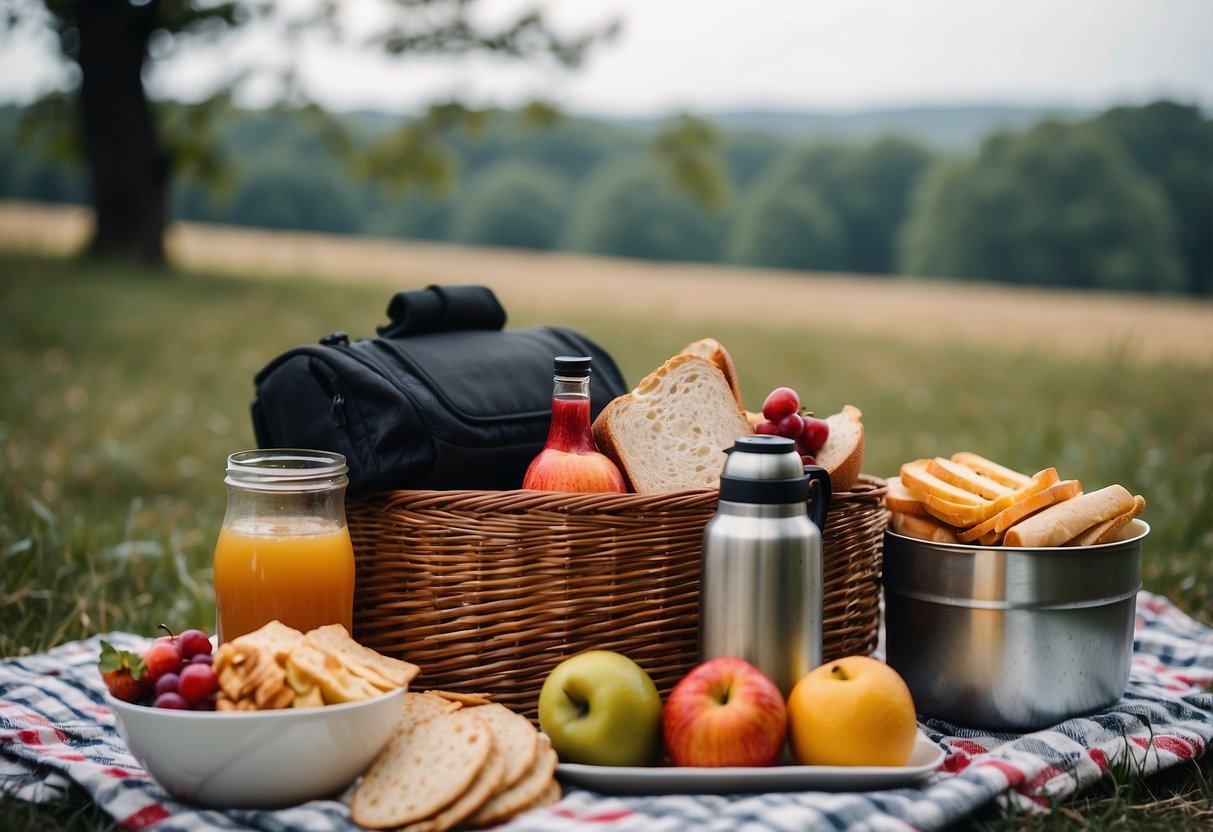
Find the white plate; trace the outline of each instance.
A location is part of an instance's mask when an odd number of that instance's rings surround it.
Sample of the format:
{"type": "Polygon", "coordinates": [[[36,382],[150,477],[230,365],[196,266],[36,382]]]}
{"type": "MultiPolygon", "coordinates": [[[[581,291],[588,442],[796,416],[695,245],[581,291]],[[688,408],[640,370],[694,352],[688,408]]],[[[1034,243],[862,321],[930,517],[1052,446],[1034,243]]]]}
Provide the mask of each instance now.
{"type": "Polygon", "coordinates": [[[919,732],[908,765],[900,767],[859,767],[778,765],[770,767],[697,768],[693,767],[614,767],[560,763],[556,775],[565,782],[603,793],[626,794],[687,794],[704,793],[717,794],[783,791],[849,791],[876,790],[911,785],[933,773],[944,759],[944,751],[919,732]]]}

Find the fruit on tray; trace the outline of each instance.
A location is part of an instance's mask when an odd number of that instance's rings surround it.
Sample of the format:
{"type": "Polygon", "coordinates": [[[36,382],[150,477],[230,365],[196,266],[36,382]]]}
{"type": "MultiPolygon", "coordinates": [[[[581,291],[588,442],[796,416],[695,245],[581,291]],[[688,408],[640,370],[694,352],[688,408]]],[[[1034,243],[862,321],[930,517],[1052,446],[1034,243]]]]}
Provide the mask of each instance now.
{"type": "Polygon", "coordinates": [[[802,765],[859,766],[904,766],[910,759],[917,732],[915,707],[908,687],[895,670],[879,660],[866,656],[851,656],[823,664],[807,674],[796,684],[787,701],[790,743],[795,760],[802,765]]]}
{"type": "Polygon", "coordinates": [[[784,747],[788,728],[787,712],[783,696],[773,681],[750,663],[736,657],[718,657],[700,664],[678,682],[667,699],[663,719],[663,732],[667,751],[673,765],[711,767],[738,766],[770,766],[776,762],[784,747]]]}
{"type": "Polygon", "coordinates": [[[561,661],[546,677],[537,700],[540,727],[563,762],[610,766],[639,766],[654,763],[660,746],[662,706],[660,695],[650,676],[636,663],[620,653],[604,650],[590,650],[561,661]]]}
{"type": "Polygon", "coordinates": [[[970,452],[959,452],[948,458],[919,459],[903,464],[897,477],[889,479],[886,503],[891,512],[890,527],[899,534],[937,542],[1044,547],[1114,542],[1128,524],[1144,510],[1145,498],[1133,495],[1118,484],[1085,494],[1078,479],[1062,480],[1054,468],[1047,468],[1029,476],[970,452]]]}
{"type": "Polygon", "coordinates": [[[479,828],[499,824],[520,813],[557,802],[563,792],[554,777],[558,757],[550,744],[524,717],[487,698],[434,691],[405,693],[402,722],[397,733],[375,760],[355,790],[350,803],[351,818],[361,826],[373,829],[404,828],[440,832],[452,828],[479,828]]]}

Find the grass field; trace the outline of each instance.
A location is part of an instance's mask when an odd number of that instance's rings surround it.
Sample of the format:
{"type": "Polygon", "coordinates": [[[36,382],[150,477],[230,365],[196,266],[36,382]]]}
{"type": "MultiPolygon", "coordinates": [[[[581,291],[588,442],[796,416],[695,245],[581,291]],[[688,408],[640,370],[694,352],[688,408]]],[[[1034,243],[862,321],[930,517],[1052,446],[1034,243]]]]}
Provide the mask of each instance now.
{"type": "MultiPolygon", "coordinates": [[[[392,291],[437,282],[488,282],[510,310],[510,327],[553,322],[581,329],[613,353],[631,383],[690,340],[713,334],[732,350],[752,409],[773,386],[789,384],[820,414],[851,403],[862,408],[869,442],[864,471],[889,476],[905,460],[969,448],[1025,471],[1052,465],[1091,488],[1117,482],[1147,497],[1144,584],[1207,623],[1213,623],[1213,312],[1208,304],[1054,294],[924,282],[818,276],[486,252],[369,243],[361,260],[350,242],[321,240],[194,229],[212,248],[176,249],[185,271],[97,270],[69,260],[0,253],[0,624],[0,655],[17,655],[112,628],[151,633],[158,623],[213,628],[210,556],[224,508],[223,467],[227,453],[254,445],[248,414],[254,372],[280,352],[340,328],[356,336],[373,334],[392,291]],[[276,266],[267,280],[254,267],[260,253],[268,264],[296,263],[304,278],[281,279],[291,268],[276,266]]],[[[1042,820],[985,818],[992,828],[1168,828],[1207,825],[1212,790],[1208,757],[1200,766],[1150,781],[1112,781],[1090,801],[1042,820]]],[[[72,803],[53,811],[0,801],[0,828],[102,828],[105,823],[72,803]]]]}

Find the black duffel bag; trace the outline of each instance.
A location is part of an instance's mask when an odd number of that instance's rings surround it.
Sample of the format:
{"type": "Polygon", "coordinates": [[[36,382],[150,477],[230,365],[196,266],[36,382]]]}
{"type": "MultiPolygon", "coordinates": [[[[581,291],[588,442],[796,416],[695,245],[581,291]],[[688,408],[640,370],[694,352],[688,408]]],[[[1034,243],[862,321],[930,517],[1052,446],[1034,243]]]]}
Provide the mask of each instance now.
{"type": "Polygon", "coordinates": [[[628,389],[611,355],[581,333],[552,325],[504,332],[506,313],[491,289],[481,286],[431,286],[426,289],[397,293],[388,306],[389,323],[377,328],[379,337],[352,340],[342,331],[326,336],[316,345],[298,346],[275,359],[255,376],[256,398],[251,409],[256,440],[260,448],[307,448],[340,452],[348,458],[351,497],[390,489],[511,489],[520,487],[526,467],[546,442],[551,413],[553,358],[559,355],[591,355],[591,415],[628,389]]]}

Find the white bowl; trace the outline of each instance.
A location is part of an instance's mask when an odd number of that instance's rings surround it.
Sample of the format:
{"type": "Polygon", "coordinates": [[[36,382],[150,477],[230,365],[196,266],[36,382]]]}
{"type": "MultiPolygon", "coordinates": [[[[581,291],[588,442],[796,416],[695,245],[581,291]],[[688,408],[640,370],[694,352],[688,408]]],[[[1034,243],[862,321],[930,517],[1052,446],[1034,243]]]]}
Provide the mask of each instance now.
{"type": "Polygon", "coordinates": [[[390,739],[401,717],[404,688],[368,700],[306,709],[286,709],[250,712],[200,712],[163,709],[126,703],[106,694],[107,702],[116,715],[119,733],[133,755],[165,790],[178,799],[213,808],[279,808],[339,794],[361,774],[390,739]]]}

